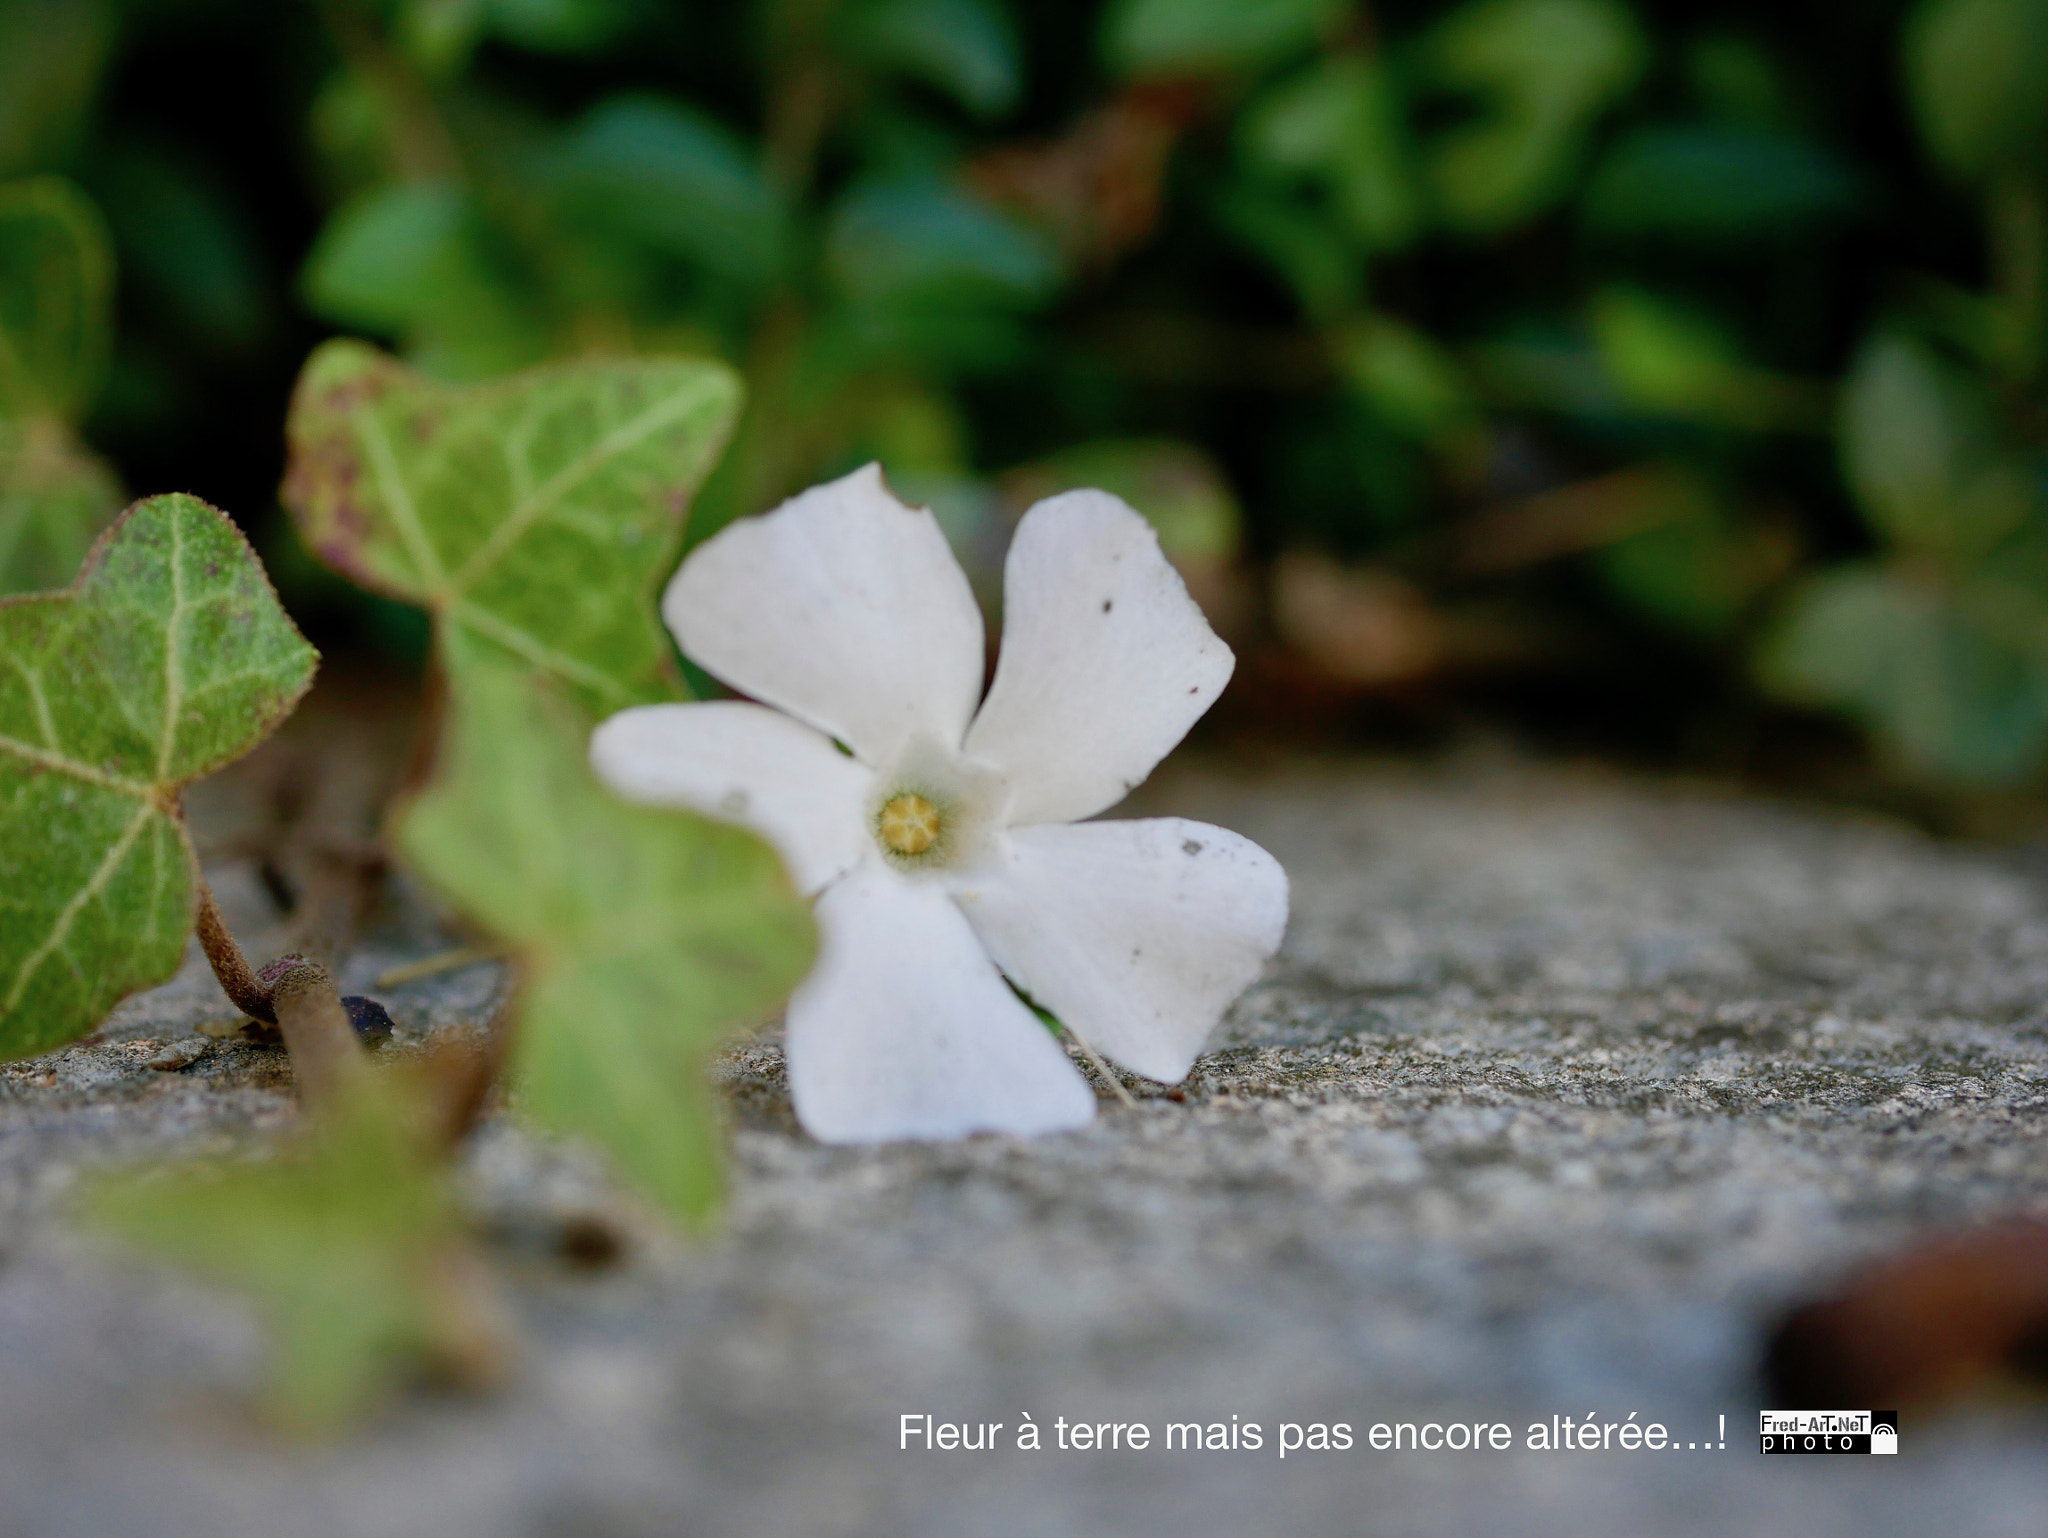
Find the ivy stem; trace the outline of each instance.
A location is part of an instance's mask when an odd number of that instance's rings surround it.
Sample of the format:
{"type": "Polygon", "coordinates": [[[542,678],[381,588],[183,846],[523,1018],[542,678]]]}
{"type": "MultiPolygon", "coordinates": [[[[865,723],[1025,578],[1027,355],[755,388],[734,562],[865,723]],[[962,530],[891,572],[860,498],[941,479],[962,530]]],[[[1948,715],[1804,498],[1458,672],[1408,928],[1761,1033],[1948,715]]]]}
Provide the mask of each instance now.
{"type": "Polygon", "coordinates": [[[245,1014],[267,1024],[279,1024],[272,1002],[272,989],[260,981],[229,930],[216,899],[203,875],[195,873],[198,903],[196,931],[203,950],[225,994],[245,1014]]]}
{"type": "Polygon", "coordinates": [[[317,962],[296,958],[271,985],[272,1005],[305,1103],[313,1110],[331,1104],[344,1093],[364,1067],[361,1049],[330,974],[317,962]]]}
{"type": "Polygon", "coordinates": [[[253,1018],[278,1027],[290,1055],[303,1099],[311,1109],[330,1104],[363,1068],[361,1047],[329,972],[317,962],[301,957],[286,957],[257,975],[231,934],[208,882],[202,874],[194,876],[197,893],[197,935],[219,983],[234,1005],[253,1018]]]}

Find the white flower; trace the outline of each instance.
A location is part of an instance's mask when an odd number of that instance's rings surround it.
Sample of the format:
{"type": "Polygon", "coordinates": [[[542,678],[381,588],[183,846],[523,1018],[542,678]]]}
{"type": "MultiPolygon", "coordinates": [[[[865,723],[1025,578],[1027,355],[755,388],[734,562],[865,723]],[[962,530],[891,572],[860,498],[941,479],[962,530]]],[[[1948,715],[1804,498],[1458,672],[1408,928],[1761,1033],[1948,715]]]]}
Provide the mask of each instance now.
{"type": "Polygon", "coordinates": [[[821,924],[821,957],[787,1007],[787,1063],[796,1112],[811,1134],[835,1143],[949,1137],[984,1129],[1030,1135],[1088,1123],[1095,1097],[1067,1055],[1002,974],[1095,1050],[1156,1081],[1181,1080],[1217,1019],[1278,946],[1287,915],[1287,878],[1271,855],[1235,833],[1182,819],[1081,822],[1124,798],[1219,695],[1234,666],[1139,514],[1103,491],[1074,491],[1037,504],[1022,520],[1007,558],[1002,653],[985,701],[983,625],[969,586],[931,512],[903,506],[872,465],[725,529],[690,555],[666,590],[662,613],[686,655],[757,701],[659,705],[625,710],[596,729],[590,758],[601,779],[632,800],[691,808],[754,828],[780,849],[821,924]]]}

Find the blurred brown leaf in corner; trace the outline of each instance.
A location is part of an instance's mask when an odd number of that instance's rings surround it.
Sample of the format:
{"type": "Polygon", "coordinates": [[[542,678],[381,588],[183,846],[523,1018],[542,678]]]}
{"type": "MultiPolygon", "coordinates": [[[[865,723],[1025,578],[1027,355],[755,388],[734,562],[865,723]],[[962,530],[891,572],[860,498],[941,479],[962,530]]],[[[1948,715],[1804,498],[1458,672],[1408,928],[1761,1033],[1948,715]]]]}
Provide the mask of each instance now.
{"type": "Polygon", "coordinates": [[[1794,1308],[1775,1327],[1766,1347],[1763,1372],[1772,1408],[1892,1408],[1926,1405],[1999,1388],[2048,1386],[2048,1222],[2015,1218],[1980,1230],[1940,1237],[1867,1265],[1831,1296],[1794,1308]]]}

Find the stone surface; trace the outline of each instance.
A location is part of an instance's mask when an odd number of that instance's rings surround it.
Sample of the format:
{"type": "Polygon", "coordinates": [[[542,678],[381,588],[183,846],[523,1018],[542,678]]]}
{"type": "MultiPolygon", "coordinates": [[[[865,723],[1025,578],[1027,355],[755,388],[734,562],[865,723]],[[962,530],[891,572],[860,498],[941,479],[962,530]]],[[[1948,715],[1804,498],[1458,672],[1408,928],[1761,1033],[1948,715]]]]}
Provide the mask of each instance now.
{"type": "MultiPolygon", "coordinates": [[[[1777,1309],[1921,1231],[2044,1204],[2048,866],[2036,851],[1949,846],[1872,817],[1606,773],[1473,758],[1430,767],[1333,762],[1173,768],[1145,791],[1141,808],[1210,818],[1266,843],[1293,875],[1295,914],[1285,952],[1178,1092],[1149,1087],[1075,1136],[854,1150],[820,1148],[794,1129],[772,1032],[727,1057],[736,1167],[729,1221],[715,1240],[684,1243],[628,1215],[626,1255],[610,1266],[584,1241],[620,1208],[591,1159],[493,1122],[466,1172],[527,1341],[512,1390],[481,1403],[420,1395],[342,1443],[290,1447],[252,1430],[240,1405],[260,1370],[260,1336],[242,1306],[166,1272],[134,1270],[62,1222],[63,1194],[83,1168],[232,1146],[291,1124],[288,1071],[278,1049],[196,1033],[232,1014],[200,967],[127,1006],[88,1044],[0,1071],[0,1533],[273,1535],[1005,1535],[1270,1533],[2038,1534],[2048,1523],[2048,1423],[2022,1408],[1906,1424],[1898,1460],[1760,1459],[1753,1450],[1759,1332],[1777,1309]],[[1279,1422],[1508,1421],[1631,1414],[1722,1449],[1626,1453],[1275,1453],[1279,1422]],[[1014,1452],[1024,1413],[1094,1422],[1260,1422],[1260,1452],[1014,1452]],[[998,1453],[898,1451],[902,1413],[1005,1424],[998,1453]]],[[[383,992],[406,1046],[485,1016],[501,981],[481,964],[383,992]]],[[[407,906],[351,961],[343,986],[372,994],[381,972],[454,941],[407,906]]],[[[269,919],[252,873],[224,867],[219,883],[242,930],[269,919]]]]}

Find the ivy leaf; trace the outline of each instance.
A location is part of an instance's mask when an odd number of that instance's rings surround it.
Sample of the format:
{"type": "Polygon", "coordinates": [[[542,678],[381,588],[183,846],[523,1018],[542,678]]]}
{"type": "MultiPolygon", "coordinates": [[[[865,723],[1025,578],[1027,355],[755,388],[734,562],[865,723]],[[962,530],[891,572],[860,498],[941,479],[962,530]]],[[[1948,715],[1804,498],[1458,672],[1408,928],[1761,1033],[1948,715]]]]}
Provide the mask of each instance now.
{"type": "Polygon", "coordinates": [[[430,609],[448,658],[493,655],[538,669],[572,686],[594,708],[674,696],[681,680],[671,644],[655,618],[654,587],[673,565],[686,505],[728,434],[741,396],[736,376],[716,362],[672,359],[571,362],[465,388],[432,382],[364,344],[342,339],[317,350],[300,379],[287,428],[291,456],[283,495],[309,545],[327,564],[363,585],[430,609]]]}
{"type": "Polygon", "coordinates": [[[1579,159],[1586,134],[1598,113],[1631,89],[1647,67],[1650,49],[1629,8],[1615,0],[1471,0],[1430,34],[1424,56],[1439,83],[1487,103],[1481,116],[1439,134],[1431,165],[1446,221],[1467,232],[1481,234],[1503,229],[1541,212],[1560,196],[1579,159]]]}
{"type": "Polygon", "coordinates": [[[41,1053],[85,1033],[125,994],[167,978],[178,966],[191,925],[193,858],[177,808],[180,787],[246,753],[284,717],[310,683],[317,656],[283,612],[258,559],[226,515],[191,496],[169,494],[137,503],[102,536],[70,589],[0,600],[0,1059],[41,1053]]]}
{"type": "Polygon", "coordinates": [[[93,538],[122,503],[120,488],[111,470],[79,443],[72,427],[96,393],[110,340],[112,260],[108,235],[93,205],[68,184],[50,177],[0,187],[0,594],[58,586],[75,573],[93,538]]]}
{"type": "Polygon", "coordinates": [[[592,721],[546,682],[473,658],[460,667],[470,686],[457,698],[438,779],[398,820],[395,839],[411,865],[475,922],[518,948],[520,981],[510,1069],[522,1109],[553,1130],[586,1136],[609,1151],[623,1176],[683,1218],[702,1216],[718,1195],[719,1139],[706,1068],[723,1036],[774,1005],[805,974],[814,953],[813,923],[770,848],[748,833],[689,815],[619,802],[594,779],[585,760],[592,721]]]}
{"type": "Polygon", "coordinates": [[[0,415],[13,418],[48,415],[75,422],[96,391],[111,337],[112,245],[95,207],[70,185],[52,177],[0,186],[0,415]]]}
{"type": "Polygon", "coordinates": [[[1022,88],[1020,49],[1013,20],[995,0],[872,0],[845,15],[845,42],[872,67],[894,70],[944,91],[978,117],[1003,113],[1016,104],[1022,88]]]}
{"type": "Polygon", "coordinates": [[[55,418],[39,417],[16,421],[0,420],[0,594],[58,587],[77,572],[97,532],[122,503],[122,488],[108,465],[80,445],[73,433],[55,418]]]}
{"type": "Polygon", "coordinates": [[[1980,590],[1952,594],[1903,572],[1860,563],[1820,573],[1798,590],[1758,658],[1764,686],[1790,700],[1844,710],[1868,726],[1898,768],[1933,783],[2013,784],[2037,771],[2048,743],[2048,667],[2035,650],[2016,645],[2000,630],[2022,629],[2037,637],[2048,623],[2037,596],[2023,592],[2024,624],[1988,625],[1985,610],[2011,606],[1980,590]]]}
{"type": "Polygon", "coordinates": [[[411,1086],[382,1076],[317,1126],[300,1145],[262,1163],[209,1165],[107,1179],[89,1191],[82,1208],[88,1222],[253,1298],[269,1324],[272,1343],[270,1409],[277,1419],[304,1431],[330,1430],[360,1414],[393,1377],[427,1358],[472,1366],[493,1349],[490,1302],[479,1295],[478,1262],[465,1243],[447,1166],[424,1148],[411,1086]]]}
{"type": "Polygon", "coordinates": [[[1101,51],[1106,63],[1118,73],[1145,77],[1229,73],[1256,68],[1312,46],[1319,32],[1333,23],[1343,10],[1339,0],[1118,0],[1106,10],[1101,26],[1101,51]]]}
{"type": "Polygon", "coordinates": [[[1923,0],[1908,21],[1902,45],[1911,96],[1926,141],[1951,168],[1970,177],[2016,165],[2022,168],[2039,153],[2048,131],[2048,101],[2041,89],[2042,72],[2048,68],[2048,11],[2032,0],[1923,0]]]}

